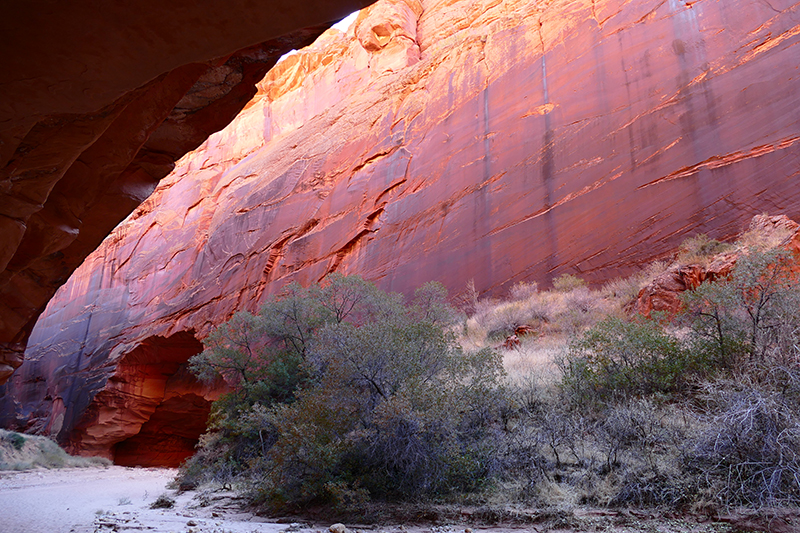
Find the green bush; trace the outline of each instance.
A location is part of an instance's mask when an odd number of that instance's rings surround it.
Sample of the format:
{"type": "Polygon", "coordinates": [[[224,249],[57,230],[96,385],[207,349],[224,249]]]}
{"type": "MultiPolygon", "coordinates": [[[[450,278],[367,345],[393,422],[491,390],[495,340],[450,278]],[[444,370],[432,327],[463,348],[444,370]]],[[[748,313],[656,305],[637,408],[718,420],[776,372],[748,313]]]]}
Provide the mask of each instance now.
{"type": "Polygon", "coordinates": [[[683,386],[691,371],[704,368],[707,362],[684,350],[677,338],[665,331],[663,326],[656,320],[641,318],[632,320],[610,317],[602,321],[571,343],[567,356],[561,364],[563,374],[562,385],[573,400],[582,405],[597,405],[634,396],[643,396],[677,391],[683,386]]]}
{"type": "Polygon", "coordinates": [[[26,441],[25,437],[18,433],[14,432],[10,432],[7,437],[8,440],[15,450],[20,451],[23,447],[26,441]]]}
{"type": "Polygon", "coordinates": [[[348,320],[359,322],[367,316],[380,314],[380,309],[397,301],[398,296],[384,294],[360,278],[332,274],[324,286],[316,285],[305,288],[296,283],[289,284],[279,295],[268,300],[257,315],[240,311],[204,339],[205,351],[190,359],[190,368],[201,380],[212,381],[221,377],[234,389],[214,403],[209,419],[211,434],[207,435],[198,453],[187,461],[178,485],[187,490],[201,482],[214,481],[229,486],[239,474],[249,471],[251,464],[259,459],[274,441],[275,435],[250,423],[251,411],[255,405],[269,406],[294,402],[297,391],[312,377],[308,372],[308,354],[315,334],[327,324],[348,320]]]}

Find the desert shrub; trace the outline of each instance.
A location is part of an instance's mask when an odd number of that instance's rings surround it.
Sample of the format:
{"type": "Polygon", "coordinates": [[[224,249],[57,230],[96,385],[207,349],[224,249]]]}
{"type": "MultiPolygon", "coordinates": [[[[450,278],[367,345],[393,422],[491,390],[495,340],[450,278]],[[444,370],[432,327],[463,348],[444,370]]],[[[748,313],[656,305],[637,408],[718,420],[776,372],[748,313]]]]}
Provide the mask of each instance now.
{"type": "Polygon", "coordinates": [[[583,490],[586,501],[606,505],[654,505],[685,506],[693,500],[708,499],[724,506],[745,505],[755,507],[798,504],[800,489],[800,371],[797,366],[800,325],[797,312],[800,304],[792,256],[781,250],[750,250],[740,257],[729,278],[703,284],[683,297],[688,311],[679,319],[680,330],[657,315],[654,320],[607,318],[574,340],[562,364],[562,389],[574,407],[590,414],[594,423],[590,438],[584,438],[583,466],[585,483],[573,485],[583,490]],[[685,397],[684,418],[678,425],[664,418],[670,403],[685,397]],[[710,392],[697,396],[702,379],[710,392]],[[702,405],[706,411],[704,418],[691,412],[702,405]],[[725,381],[727,375],[735,377],[736,381],[725,381]]]}
{"type": "Polygon", "coordinates": [[[491,452],[490,428],[501,392],[502,366],[497,354],[487,349],[465,354],[449,329],[456,316],[441,284],[427,284],[417,290],[411,304],[405,304],[399,295],[386,294],[360,279],[334,276],[324,285],[305,288],[295,285],[264,306],[259,316],[247,315],[219,329],[203,354],[192,359],[192,368],[206,380],[226,371],[235,391],[214,405],[210,433],[203,437],[198,454],[183,467],[182,480],[189,486],[211,478],[220,481],[247,480],[252,497],[275,508],[322,501],[346,506],[370,496],[389,498],[467,490],[479,485],[489,476],[491,452]]]}
{"type": "Polygon", "coordinates": [[[686,507],[696,496],[695,487],[691,480],[679,475],[658,474],[654,475],[631,469],[624,473],[619,479],[612,498],[606,504],[611,507],[666,507],[672,509],[680,509],[686,507]]]}
{"type": "Polygon", "coordinates": [[[752,383],[743,386],[737,383],[723,382],[710,386],[709,410],[712,414],[706,428],[686,457],[687,469],[700,477],[706,491],[717,503],[726,506],[746,505],[758,508],[766,506],[797,505],[800,501],[800,404],[793,398],[777,391],[762,388],[752,383]]]}
{"type": "Polygon", "coordinates": [[[254,447],[245,434],[244,442],[240,442],[240,435],[234,423],[229,423],[223,426],[210,420],[209,431],[200,437],[197,447],[197,452],[183,463],[172,487],[181,491],[194,490],[203,485],[214,484],[226,489],[231,488],[238,475],[246,468],[248,458],[252,459],[255,455],[254,447]]]}
{"type": "Polygon", "coordinates": [[[468,323],[476,325],[480,331],[485,332],[485,337],[488,342],[496,344],[505,340],[508,336],[513,335],[518,327],[524,325],[533,327],[551,321],[554,307],[547,301],[549,293],[536,294],[525,300],[497,303],[483,307],[468,323]]]}
{"type": "Polygon", "coordinates": [[[173,508],[176,502],[173,498],[166,494],[162,494],[155,500],[151,503],[150,508],[153,509],[169,509],[173,508]]]}
{"type": "Polygon", "coordinates": [[[479,294],[475,286],[474,279],[470,279],[467,283],[465,289],[453,297],[454,304],[456,308],[461,310],[467,317],[472,317],[478,311],[479,301],[479,294]]]}
{"type": "Polygon", "coordinates": [[[521,405],[521,427],[535,428],[535,433],[527,440],[531,443],[537,443],[543,454],[553,461],[552,467],[559,468],[566,462],[571,462],[575,464],[582,464],[587,456],[582,448],[586,434],[594,432],[594,423],[576,411],[571,409],[552,391],[546,391],[533,396],[529,392],[521,405]]]}
{"type": "Polygon", "coordinates": [[[658,276],[669,268],[669,264],[665,261],[657,260],[627,276],[613,279],[606,282],[601,289],[601,293],[604,298],[615,304],[618,309],[624,309],[637,298],[640,291],[654,280],[658,276]]]}
{"type": "Polygon", "coordinates": [[[707,391],[703,397],[708,414],[705,428],[686,455],[686,469],[698,476],[702,490],[713,501],[722,506],[746,505],[756,507],[797,504],[800,500],[800,373],[797,366],[800,325],[800,293],[793,255],[783,250],[753,247],[741,256],[728,279],[704,284],[685,296],[691,348],[697,352],[705,352],[717,367],[723,367],[734,379],[713,381],[706,384],[707,391]]]}
{"type": "Polygon", "coordinates": [[[508,391],[508,401],[503,412],[503,437],[497,451],[497,460],[500,466],[500,479],[510,494],[506,497],[512,500],[523,500],[547,506],[552,500],[567,497],[559,487],[565,480],[566,470],[584,465],[584,438],[592,429],[586,425],[587,419],[568,409],[552,388],[530,376],[513,384],[508,391]]]}
{"type": "Polygon", "coordinates": [[[586,285],[585,281],[580,277],[570,274],[565,273],[553,279],[553,287],[556,292],[568,292],[586,285]]]}
{"type": "Polygon", "coordinates": [[[523,309],[523,313],[525,317],[525,323],[532,325],[539,324],[544,324],[553,320],[555,313],[552,303],[548,301],[549,294],[545,293],[538,296],[533,296],[522,303],[523,309]]]}
{"type": "MultiPolygon", "coordinates": [[[[448,303],[448,293],[446,288],[440,283],[427,283],[419,287],[415,292],[413,301],[409,310],[412,317],[421,322],[427,322],[432,324],[437,327],[445,327],[453,324],[462,317],[455,308],[448,303]]],[[[396,303],[400,305],[400,299],[396,303]]]]}
{"type": "Polygon", "coordinates": [[[634,398],[610,407],[599,417],[600,421],[597,427],[597,437],[608,471],[618,467],[625,455],[635,455],[636,462],[640,463],[647,471],[650,476],[657,476],[661,473],[656,451],[676,443],[679,432],[675,426],[668,421],[665,410],[648,399],[634,398]]]}
{"type": "Polygon", "coordinates": [[[631,276],[624,278],[619,278],[609,281],[603,285],[602,292],[605,297],[619,300],[623,306],[624,305],[636,299],[642,287],[640,281],[637,276],[631,276]]]}
{"type": "Polygon", "coordinates": [[[739,258],[729,279],[703,283],[695,291],[687,291],[683,298],[687,309],[685,320],[692,332],[693,350],[706,353],[709,358],[713,358],[716,365],[726,368],[735,367],[745,364],[761,364],[767,361],[785,362],[786,355],[792,354],[797,343],[800,330],[800,317],[796,311],[800,306],[800,292],[797,275],[793,270],[794,261],[790,253],[776,249],[761,251],[753,249],[739,258]]]}
{"type": "Polygon", "coordinates": [[[487,331],[486,336],[487,340],[491,342],[501,342],[510,335],[514,334],[515,328],[527,322],[526,306],[519,302],[509,302],[504,304],[496,306],[489,312],[483,314],[479,317],[479,321],[487,331]]]}
{"type": "Polygon", "coordinates": [[[23,447],[26,441],[25,437],[18,433],[14,432],[10,432],[4,437],[12,446],[15,450],[20,451],[23,447]]]}
{"type": "Polygon", "coordinates": [[[562,386],[573,401],[581,405],[596,405],[629,397],[673,392],[680,389],[692,370],[704,368],[707,363],[684,350],[677,338],[665,331],[664,327],[656,320],[641,318],[632,320],[611,317],[602,321],[571,343],[568,354],[560,364],[563,373],[562,386]]]}
{"type": "MultiPolygon", "coordinates": [[[[229,486],[239,474],[248,471],[275,439],[274,435],[252,424],[252,407],[292,403],[298,390],[313,377],[308,372],[308,359],[313,337],[326,325],[347,320],[357,324],[375,316],[380,316],[399,301],[399,296],[385,294],[359,277],[348,277],[333,273],[324,285],[315,285],[305,288],[296,283],[289,284],[280,294],[267,300],[257,315],[241,311],[211,333],[204,341],[205,351],[190,359],[190,368],[199,378],[207,381],[222,378],[234,389],[214,403],[209,418],[209,428],[213,433],[204,440],[198,453],[187,461],[178,483],[184,490],[210,480],[229,486]]],[[[440,319],[444,310],[433,288],[422,296],[431,303],[428,312],[440,319]]]]}
{"type": "Polygon", "coordinates": [[[509,294],[512,300],[527,300],[538,293],[538,284],[535,282],[516,282],[511,288],[509,294]]]}
{"type": "Polygon", "coordinates": [[[677,418],[669,406],[651,400],[635,398],[610,404],[598,411],[589,411],[571,406],[557,389],[525,384],[512,390],[514,409],[509,413],[499,458],[502,465],[502,478],[510,499],[524,500],[540,505],[585,504],[609,506],[684,506],[693,494],[691,485],[681,468],[681,447],[686,438],[685,414],[677,418]]]}
{"type": "Polygon", "coordinates": [[[596,292],[592,291],[585,287],[579,287],[563,294],[563,309],[556,313],[553,319],[557,324],[561,330],[573,335],[581,332],[591,325],[595,324],[598,320],[606,315],[601,296],[596,292]]]}
{"type": "Polygon", "coordinates": [[[247,464],[258,456],[263,435],[240,421],[253,405],[285,402],[294,400],[294,393],[301,380],[305,378],[300,366],[302,359],[298,352],[275,340],[264,341],[262,317],[246,313],[237,313],[234,317],[211,334],[205,341],[206,350],[190,360],[191,369],[202,379],[211,380],[221,376],[233,385],[233,391],[224,395],[213,404],[208,423],[212,432],[203,439],[198,453],[187,461],[179,485],[184,490],[193,488],[202,483],[212,481],[229,486],[236,474],[247,469],[247,464]]]}
{"type": "Polygon", "coordinates": [[[492,417],[492,402],[500,372],[500,364],[493,352],[486,350],[473,354],[463,354],[449,336],[429,323],[412,321],[401,316],[357,327],[347,324],[332,326],[322,332],[314,354],[318,380],[302,391],[297,402],[263,413],[263,427],[276,431],[277,440],[264,459],[264,470],[267,482],[260,487],[265,500],[278,505],[331,498],[330,485],[367,490],[371,495],[385,498],[468,490],[480,484],[488,475],[489,448],[485,445],[486,417],[492,417]]]}

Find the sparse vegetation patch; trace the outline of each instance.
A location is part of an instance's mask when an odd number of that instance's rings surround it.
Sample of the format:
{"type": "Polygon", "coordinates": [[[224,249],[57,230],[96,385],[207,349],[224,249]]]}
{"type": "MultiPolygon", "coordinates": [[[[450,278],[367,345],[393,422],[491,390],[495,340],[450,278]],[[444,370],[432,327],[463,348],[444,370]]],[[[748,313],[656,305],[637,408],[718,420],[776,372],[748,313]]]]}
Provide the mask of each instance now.
{"type": "Polygon", "coordinates": [[[174,507],[176,502],[173,498],[166,494],[162,494],[151,503],[150,508],[153,509],[170,509],[174,507]]]}
{"type": "Polygon", "coordinates": [[[78,457],[70,456],[53,441],[43,436],[25,435],[12,431],[0,430],[0,470],[26,470],[39,468],[85,467],[103,465],[109,465],[110,461],[104,458],[90,457],[78,457]]]}

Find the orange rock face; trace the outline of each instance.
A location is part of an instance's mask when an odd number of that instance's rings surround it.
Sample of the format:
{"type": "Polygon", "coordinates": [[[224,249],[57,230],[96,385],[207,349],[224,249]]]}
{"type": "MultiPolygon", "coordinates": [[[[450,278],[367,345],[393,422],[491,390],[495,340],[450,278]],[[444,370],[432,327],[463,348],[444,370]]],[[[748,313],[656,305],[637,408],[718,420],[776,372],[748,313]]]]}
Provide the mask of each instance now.
{"type": "MultiPolygon", "coordinates": [[[[711,262],[706,265],[695,264],[675,266],[656,278],[653,282],[641,290],[631,310],[648,317],[653,312],[663,312],[673,316],[682,311],[681,293],[697,288],[702,282],[722,280],[729,277],[738,259],[745,249],[716,255],[711,262]]],[[[748,230],[757,234],[792,253],[797,261],[791,265],[800,274],[800,225],[784,215],[774,216],[758,215],[753,218],[748,230]]]]}
{"type": "Polygon", "coordinates": [[[310,0],[288,8],[279,0],[257,3],[234,1],[222,4],[201,0],[178,8],[159,1],[145,0],[133,6],[118,3],[70,2],[4,2],[0,7],[0,54],[4,59],[0,85],[0,384],[22,363],[22,352],[34,323],[53,293],[107,234],[151,193],[157,182],[174,168],[174,162],[230,122],[255,93],[255,85],[283,53],[310,43],[334,21],[370,2],[366,0],[310,0]]]}
{"type": "Polygon", "coordinates": [[[681,293],[695,289],[703,282],[724,279],[729,276],[736,262],[737,256],[733,254],[725,254],[707,266],[695,264],[677,266],[660,275],[649,285],[641,290],[633,307],[633,311],[648,317],[654,312],[664,312],[671,316],[678,314],[683,308],[681,293]]]}
{"type": "Polygon", "coordinates": [[[258,85],[258,93],[233,122],[180,161],[151,197],[105,240],[54,298],[34,331],[25,363],[6,388],[2,402],[3,424],[52,433],[75,450],[124,450],[125,461],[148,458],[134,431],[150,423],[161,428],[169,407],[156,408],[148,422],[138,423],[151,409],[120,404],[111,377],[140,345],[185,334],[200,339],[239,309],[253,309],[289,281],[314,282],[332,271],[361,274],[389,290],[409,292],[427,280],[439,280],[459,292],[471,278],[481,293],[501,292],[519,280],[546,284],[556,275],[569,271],[595,282],[625,274],[647,261],[671,253],[685,237],[701,231],[719,239],[736,235],[755,213],[770,210],[800,217],[800,189],[796,185],[800,165],[799,6],[782,1],[722,0],[555,0],[547,2],[476,0],[383,0],[360,16],[348,33],[327,32],[314,45],[277,65],[258,85]],[[95,420],[128,420],[120,433],[110,424],[90,435],[95,420]],[[50,411],[61,404],[64,423],[54,424],[50,411]]]}

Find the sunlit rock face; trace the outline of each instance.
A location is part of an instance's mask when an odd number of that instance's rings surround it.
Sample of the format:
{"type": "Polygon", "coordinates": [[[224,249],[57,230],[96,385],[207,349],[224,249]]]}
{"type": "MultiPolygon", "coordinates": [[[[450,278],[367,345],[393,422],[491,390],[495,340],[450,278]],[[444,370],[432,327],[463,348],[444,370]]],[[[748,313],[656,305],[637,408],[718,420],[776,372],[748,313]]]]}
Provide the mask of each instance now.
{"type": "MultiPolygon", "coordinates": [[[[736,235],[756,213],[770,211],[800,217],[800,91],[796,90],[800,61],[800,6],[778,1],[587,0],[538,2],[482,0],[382,1],[361,14],[347,34],[329,30],[311,47],[280,62],[258,85],[258,92],[232,124],[179,161],[150,198],[104,241],[52,300],[33,333],[25,363],[6,388],[2,403],[3,424],[51,433],[77,450],[119,450],[136,457],[136,440],[127,429],[102,441],[87,432],[98,412],[110,420],[127,418],[115,411],[133,408],[116,402],[112,377],[127,357],[150,339],[190,335],[199,340],[238,309],[253,309],[289,281],[313,282],[333,271],[362,275],[386,289],[408,293],[427,280],[439,280],[456,293],[471,279],[482,294],[498,294],[519,280],[545,284],[564,271],[598,282],[627,273],[653,259],[671,253],[684,238],[700,231],[720,239],[736,235]],[[64,414],[63,423],[53,422],[57,404],[64,414]]],[[[169,403],[144,423],[163,424],[169,403]]]]}
{"type": "Polygon", "coordinates": [[[256,92],[255,85],[283,53],[310,43],[335,21],[371,2],[367,0],[242,1],[212,2],[201,0],[177,6],[157,0],[130,2],[45,2],[0,2],[0,56],[4,57],[0,85],[0,385],[21,363],[26,341],[39,315],[55,291],[106,235],[151,193],[159,180],[173,170],[175,161],[229,123],[256,92]]]}

